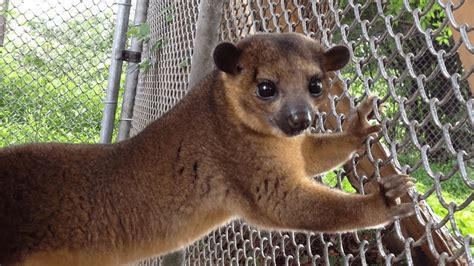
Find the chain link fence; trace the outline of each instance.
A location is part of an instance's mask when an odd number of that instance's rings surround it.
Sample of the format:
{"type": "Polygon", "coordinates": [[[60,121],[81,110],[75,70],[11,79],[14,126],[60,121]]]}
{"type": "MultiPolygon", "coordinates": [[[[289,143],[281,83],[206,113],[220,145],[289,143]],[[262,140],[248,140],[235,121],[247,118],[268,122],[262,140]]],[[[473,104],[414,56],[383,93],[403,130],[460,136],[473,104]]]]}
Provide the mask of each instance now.
{"type": "Polygon", "coordinates": [[[98,141],[102,116],[103,102],[107,80],[113,36],[116,9],[115,0],[76,0],[68,1],[50,0],[46,1],[24,0],[0,0],[0,147],[18,143],[55,141],[62,142],[82,142],[93,143],[98,141]]]}
{"type": "MultiPolygon", "coordinates": [[[[453,14],[470,4],[470,0],[451,2],[438,0],[373,0],[369,1],[347,0],[226,0],[220,30],[221,39],[235,41],[255,32],[298,32],[319,40],[326,48],[336,44],[344,44],[351,48],[352,59],[350,64],[333,79],[344,89],[328,99],[328,106],[319,115],[317,133],[340,128],[342,111],[338,106],[357,103],[368,95],[378,95],[385,104],[385,111],[376,117],[384,126],[379,138],[368,143],[370,152],[358,155],[342,168],[315,179],[337,189],[358,193],[361,185],[367,178],[382,177],[393,171],[409,174],[417,179],[416,189],[401,200],[417,202],[417,216],[394,223],[387,228],[344,234],[326,234],[261,231],[241,221],[233,221],[185,249],[186,265],[216,264],[227,265],[296,265],[473,264],[474,236],[474,115],[473,84],[469,87],[473,66],[464,66],[458,52],[465,47],[470,57],[474,52],[473,43],[466,36],[474,31],[473,25],[460,25],[453,14]],[[384,144],[384,152],[373,149],[384,144]]],[[[68,1],[0,0],[0,146],[36,141],[98,142],[112,43],[116,6],[114,0],[76,0],[68,1]]],[[[141,73],[134,104],[131,135],[135,134],[171,108],[186,94],[200,1],[181,1],[162,0],[151,1],[148,13],[150,38],[142,58],[150,60],[150,69],[141,73]]],[[[161,264],[161,258],[140,263],[144,265],[161,264]]]]}
{"type": "MultiPolygon", "coordinates": [[[[472,90],[467,82],[472,76],[472,66],[463,67],[458,51],[466,47],[470,57],[474,52],[473,45],[464,33],[474,31],[473,25],[461,26],[452,15],[470,3],[464,0],[454,5],[448,1],[407,1],[305,0],[281,1],[259,0],[254,1],[231,0],[225,2],[220,35],[222,40],[237,41],[250,34],[258,32],[299,32],[318,40],[326,47],[343,43],[351,49],[351,63],[333,79],[344,89],[328,98],[328,106],[319,116],[318,132],[340,128],[342,110],[337,107],[343,104],[356,104],[368,95],[376,95],[384,101],[385,109],[376,119],[384,126],[379,138],[368,142],[369,152],[357,155],[342,168],[314,179],[329,186],[351,192],[360,192],[361,185],[367,178],[382,177],[390,173],[405,173],[417,178],[416,188],[401,200],[417,203],[417,216],[399,221],[384,229],[362,231],[344,234],[329,234],[286,232],[268,232],[256,229],[242,221],[235,221],[217,230],[185,249],[186,265],[358,265],[405,264],[414,265],[449,264],[458,265],[473,264],[474,242],[472,238],[474,234],[474,154],[474,120],[472,90]]],[[[164,0],[150,3],[148,19],[151,31],[150,45],[162,41],[166,43],[161,49],[145,54],[153,63],[149,71],[140,75],[132,124],[132,136],[143,129],[146,125],[166,112],[186,94],[199,1],[174,1],[164,0]]],[[[141,263],[145,265],[161,264],[158,258],[141,263]]]]}
{"type": "Polygon", "coordinates": [[[133,112],[131,135],[135,135],[150,123],[170,109],[186,94],[193,45],[193,41],[195,37],[195,23],[197,20],[199,3],[195,1],[158,1],[155,3],[151,3],[148,10],[148,23],[150,27],[150,40],[144,50],[142,58],[146,58],[150,60],[151,64],[151,69],[144,74],[142,72],[137,88],[133,112]],[[163,43],[162,48],[158,49],[150,49],[158,43],[163,43]]]}

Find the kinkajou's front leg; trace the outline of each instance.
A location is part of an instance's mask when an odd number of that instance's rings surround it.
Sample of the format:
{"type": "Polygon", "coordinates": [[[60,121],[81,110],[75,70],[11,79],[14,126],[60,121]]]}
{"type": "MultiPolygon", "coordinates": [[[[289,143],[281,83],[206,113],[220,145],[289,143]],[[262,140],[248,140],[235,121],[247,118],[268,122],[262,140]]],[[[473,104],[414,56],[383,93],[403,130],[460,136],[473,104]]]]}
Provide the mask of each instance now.
{"type": "Polygon", "coordinates": [[[325,232],[343,232],[366,228],[372,228],[389,223],[394,219],[408,216],[414,213],[414,209],[413,204],[407,203],[396,205],[391,203],[397,198],[406,193],[407,189],[414,185],[410,182],[410,178],[405,176],[395,176],[383,179],[383,183],[380,184],[375,180],[370,183],[372,188],[372,194],[364,195],[347,193],[326,187],[307,179],[301,179],[298,184],[293,184],[293,190],[288,192],[287,197],[284,203],[278,205],[274,210],[273,219],[279,222],[279,227],[284,228],[325,232]]]}
{"type": "Polygon", "coordinates": [[[364,228],[372,228],[389,223],[394,219],[408,216],[414,213],[413,203],[406,203],[398,205],[393,204],[393,200],[404,194],[413,185],[409,176],[396,176],[384,178],[380,184],[375,180],[369,183],[366,192],[371,194],[365,195],[347,193],[326,187],[307,178],[268,179],[267,186],[276,189],[269,191],[262,189],[258,190],[256,197],[256,202],[259,207],[248,211],[243,217],[249,221],[266,228],[275,229],[305,230],[323,232],[340,232],[351,231],[364,228]]]}
{"type": "Polygon", "coordinates": [[[354,152],[362,147],[366,138],[370,135],[377,132],[381,129],[381,125],[369,125],[368,118],[373,111],[374,97],[369,97],[350,113],[343,125],[343,132],[327,134],[313,134],[306,137],[302,144],[302,149],[305,160],[306,171],[308,176],[314,176],[329,171],[346,162],[354,152]]]}

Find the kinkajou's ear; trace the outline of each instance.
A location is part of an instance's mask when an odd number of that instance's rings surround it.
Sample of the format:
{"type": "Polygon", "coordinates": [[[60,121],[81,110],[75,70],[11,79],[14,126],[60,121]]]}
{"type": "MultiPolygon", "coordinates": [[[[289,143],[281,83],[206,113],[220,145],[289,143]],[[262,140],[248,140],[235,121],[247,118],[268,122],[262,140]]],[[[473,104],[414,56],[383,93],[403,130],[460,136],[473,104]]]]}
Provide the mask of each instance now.
{"type": "Polygon", "coordinates": [[[241,54],[241,50],[237,48],[234,44],[227,42],[223,42],[216,46],[213,53],[213,57],[216,67],[220,70],[227,73],[232,74],[237,74],[240,70],[238,66],[238,62],[241,54]]]}
{"type": "Polygon", "coordinates": [[[338,45],[333,47],[326,51],[325,52],[323,56],[324,58],[323,63],[324,61],[324,67],[326,71],[333,71],[338,70],[342,68],[348,63],[350,59],[350,55],[349,51],[347,47],[342,45],[338,45]]]}

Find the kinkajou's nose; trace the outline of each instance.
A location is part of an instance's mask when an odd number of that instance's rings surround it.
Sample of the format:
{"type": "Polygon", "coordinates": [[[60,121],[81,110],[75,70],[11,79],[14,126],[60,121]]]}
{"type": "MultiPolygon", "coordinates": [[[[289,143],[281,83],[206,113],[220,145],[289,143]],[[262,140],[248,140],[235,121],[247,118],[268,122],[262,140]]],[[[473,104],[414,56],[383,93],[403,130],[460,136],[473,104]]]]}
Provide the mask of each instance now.
{"type": "Polygon", "coordinates": [[[312,119],[310,112],[304,111],[302,112],[295,112],[290,114],[288,118],[288,124],[290,128],[296,131],[301,131],[306,129],[311,125],[312,119]]]}

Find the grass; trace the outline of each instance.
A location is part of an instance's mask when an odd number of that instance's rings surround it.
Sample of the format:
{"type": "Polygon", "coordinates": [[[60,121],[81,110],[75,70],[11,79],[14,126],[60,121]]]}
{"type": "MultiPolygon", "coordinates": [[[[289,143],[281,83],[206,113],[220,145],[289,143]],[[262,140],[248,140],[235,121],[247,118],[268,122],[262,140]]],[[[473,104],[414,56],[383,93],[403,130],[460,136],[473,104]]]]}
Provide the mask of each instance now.
{"type": "MultiPolygon", "coordinates": [[[[447,180],[440,182],[441,190],[441,196],[448,205],[452,202],[458,205],[462,204],[473,192],[464,182],[459,172],[457,172],[447,180]]],[[[474,204],[472,203],[463,209],[454,213],[454,217],[457,227],[462,235],[474,237],[474,204]]],[[[426,172],[422,166],[412,173],[410,175],[416,179],[416,189],[418,193],[423,194],[434,188],[435,181],[426,172]]],[[[449,215],[448,210],[442,204],[435,191],[426,198],[426,201],[435,213],[442,219],[449,215]]],[[[431,170],[435,173],[441,173],[445,175],[452,171],[456,164],[455,160],[450,162],[442,163],[430,163],[431,170]]],[[[407,164],[414,161],[412,156],[399,156],[400,163],[407,164]]],[[[466,165],[467,177],[473,182],[474,174],[474,169],[466,165]]],[[[449,221],[447,224],[448,229],[453,233],[454,229],[449,221]]],[[[474,257],[474,245],[470,246],[471,253],[474,257]]]]}
{"type": "MultiPolygon", "coordinates": [[[[473,192],[464,182],[459,172],[457,172],[447,180],[440,182],[441,190],[441,196],[446,202],[448,204],[452,202],[458,205],[462,204],[473,192]]],[[[463,235],[469,235],[474,236],[474,204],[471,204],[462,210],[455,212],[454,216],[458,227],[460,231],[463,235]]],[[[416,179],[416,189],[421,195],[427,192],[435,186],[435,181],[426,172],[422,166],[415,171],[409,174],[416,179]]],[[[433,192],[425,199],[436,214],[442,218],[448,215],[448,211],[442,204],[435,191],[433,192]]],[[[455,160],[450,162],[442,163],[430,163],[430,167],[434,173],[441,173],[444,175],[449,174],[456,165],[455,160]]],[[[409,156],[399,156],[400,163],[409,164],[414,160],[409,156]]],[[[471,167],[466,167],[468,178],[472,178],[474,175],[474,171],[471,167]]]]}

